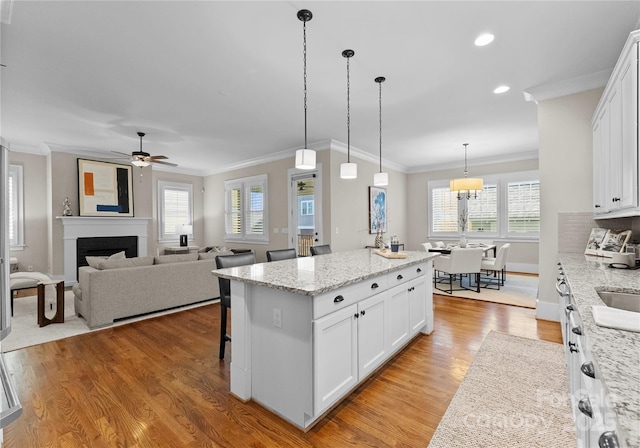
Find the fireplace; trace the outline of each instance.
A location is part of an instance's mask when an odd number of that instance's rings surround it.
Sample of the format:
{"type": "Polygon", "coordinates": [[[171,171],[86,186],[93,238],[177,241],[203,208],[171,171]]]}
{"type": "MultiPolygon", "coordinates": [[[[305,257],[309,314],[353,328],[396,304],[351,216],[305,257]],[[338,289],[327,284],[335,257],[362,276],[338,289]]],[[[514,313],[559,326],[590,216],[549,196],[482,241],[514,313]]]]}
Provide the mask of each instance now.
{"type": "Polygon", "coordinates": [[[138,257],[138,236],[114,236],[112,237],[87,237],[77,238],[76,243],[76,249],[77,269],[88,264],[86,260],[86,256],[109,256],[124,250],[126,258],[138,257]]]}
{"type": "Polygon", "coordinates": [[[147,255],[148,227],[151,218],[102,217],[58,217],[63,223],[64,271],[65,287],[77,282],[77,271],[79,266],[86,265],[85,255],[101,256],[108,255],[124,250],[127,257],[147,255]],[[120,246],[108,250],[91,248],[89,250],[97,250],[103,253],[95,252],[91,254],[79,255],[77,242],[88,239],[99,239],[105,237],[132,237],[137,239],[137,243],[132,243],[136,250],[135,253],[120,246]]]}

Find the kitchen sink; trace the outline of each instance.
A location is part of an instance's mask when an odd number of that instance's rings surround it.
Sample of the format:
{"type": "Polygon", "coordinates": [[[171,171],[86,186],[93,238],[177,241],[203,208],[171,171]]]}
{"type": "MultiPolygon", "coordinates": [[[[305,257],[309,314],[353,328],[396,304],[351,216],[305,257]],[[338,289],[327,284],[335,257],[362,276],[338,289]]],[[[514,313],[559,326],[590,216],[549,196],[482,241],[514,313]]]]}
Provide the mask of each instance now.
{"type": "Polygon", "coordinates": [[[609,307],[636,312],[640,312],[640,294],[606,291],[597,291],[598,294],[604,303],[609,307]]]}

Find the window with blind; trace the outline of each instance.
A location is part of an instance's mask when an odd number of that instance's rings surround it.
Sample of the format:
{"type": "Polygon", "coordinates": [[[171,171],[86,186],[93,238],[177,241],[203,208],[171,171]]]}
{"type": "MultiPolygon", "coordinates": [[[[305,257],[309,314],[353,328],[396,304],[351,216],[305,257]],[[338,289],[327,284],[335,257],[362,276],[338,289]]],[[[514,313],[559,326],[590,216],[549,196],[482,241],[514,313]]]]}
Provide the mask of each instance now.
{"type": "MultiPolygon", "coordinates": [[[[193,224],[193,189],[192,184],[181,183],[162,181],[158,181],[158,215],[159,231],[158,233],[160,242],[170,242],[179,240],[179,236],[182,232],[180,226],[193,224]]],[[[193,234],[188,236],[192,238],[193,234]]]]}
{"type": "Polygon", "coordinates": [[[225,182],[225,241],[239,241],[268,242],[267,183],[267,174],[253,177],[233,180],[225,182]]]}
{"type": "Polygon", "coordinates": [[[507,186],[508,233],[517,235],[524,234],[539,234],[540,228],[540,188],[538,179],[533,181],[529,181],[509,182],[507,186]]]}
{"type": "Polygon", "coordinates": [[[23,167],[19,165],[9,165],[8,187],[8,221],[10,246],[10,250],[22,250],[24,246],[23,232],[24,226],[23,183],[23,167]]]}
{"type": "Polygon", "coordinates": [[[449,190],[449,180],[430,181],[428,185],[429,238],[438,238],[456,237],[459,233],[458,219],[466,203],[469,218],[468,222],[467,235],[473,238],[489,237],[498,238],[539,238],[540,220],[540,200],[538,172],[511,173],[483,177],[483,190],[474,198],[458,200],[457,195],[449,190]]]}

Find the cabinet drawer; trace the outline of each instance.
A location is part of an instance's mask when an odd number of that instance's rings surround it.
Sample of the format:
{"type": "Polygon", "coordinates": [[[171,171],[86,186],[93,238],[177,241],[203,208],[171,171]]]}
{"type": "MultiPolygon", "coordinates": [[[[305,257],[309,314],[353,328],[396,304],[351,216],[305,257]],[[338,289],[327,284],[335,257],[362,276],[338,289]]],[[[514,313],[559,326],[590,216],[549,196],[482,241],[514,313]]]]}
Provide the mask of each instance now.
{"type": "Polygon", "coordinates": [[[411,266],[399,270],[388,273],[387,275],[389,287],[393,287],[397,285],[414,279],[426,273],[426,265],[422,264],[419,264],[411,266]]]}
{"type": "Polygon", "coordinates": [[[346,286],[315,297],[313,300],[313,319],[317,319],[327,314],[341,309],[373,295],[388,289],[388,277],[384,275],[376,278],[366,280],[355,284],[346,286]]]}

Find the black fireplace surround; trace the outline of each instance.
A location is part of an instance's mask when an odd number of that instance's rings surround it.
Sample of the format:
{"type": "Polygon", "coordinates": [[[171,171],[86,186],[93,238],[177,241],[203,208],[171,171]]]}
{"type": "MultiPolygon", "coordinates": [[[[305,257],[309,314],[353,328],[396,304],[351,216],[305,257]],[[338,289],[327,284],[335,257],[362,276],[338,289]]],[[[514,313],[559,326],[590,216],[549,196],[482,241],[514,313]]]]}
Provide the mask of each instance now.
{"type": "Polygon", "coordinates": [[[76,246],[77,264],[77,277],[79,268],[83,266],[88,266],[86,259],[87,256],[109,256],[118,252],[124,251],[127,258],[138,257],[138,236],[118,236],[116,237],[85,237],[77,238],[76,246]]]}

